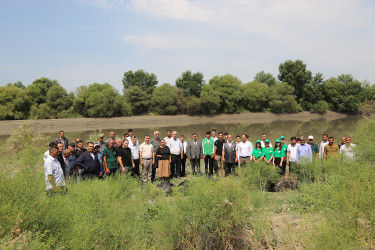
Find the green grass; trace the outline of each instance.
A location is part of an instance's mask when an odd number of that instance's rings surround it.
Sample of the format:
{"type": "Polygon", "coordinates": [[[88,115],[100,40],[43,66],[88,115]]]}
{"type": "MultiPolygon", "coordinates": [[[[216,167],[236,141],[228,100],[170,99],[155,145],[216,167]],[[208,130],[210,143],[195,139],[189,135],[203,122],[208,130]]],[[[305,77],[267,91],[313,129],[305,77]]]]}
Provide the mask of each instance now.
{"type": "Polygon", "coordinates": [[[51,248],[84,249],[88,248],[105,249],[188,249],[199,248],[212,249],[287,248],[332,249],[343,248],[347,249],[374,248],[375,230],[375,167],[371,151],[374,147],[371,142],[375,140],[375,120],[367,120],[359,127],[354,139],[358,145],[360,160],[351,163],[330,161],[323,164],[317,162],[301,170],[299,189],[280,193],[266,191],[268,186],[277,182],[279,178],[278,169],[262,164],[254,164],[237,171],[235,176],[221,178],[187,177],[189,187],[174,187],[172,194],[167,194],[153,184],[141,185],[139,181],[125,175],[117,176],[103,180],[94,180],[67,184],[68,192],[48,197],[44,189],[44,176],[41,155],[46,149],[41,146],[49,140],[33,133],[27,125],[12,136],[2,150],[3,156],[0,161],[0,248],[51,248]]]}

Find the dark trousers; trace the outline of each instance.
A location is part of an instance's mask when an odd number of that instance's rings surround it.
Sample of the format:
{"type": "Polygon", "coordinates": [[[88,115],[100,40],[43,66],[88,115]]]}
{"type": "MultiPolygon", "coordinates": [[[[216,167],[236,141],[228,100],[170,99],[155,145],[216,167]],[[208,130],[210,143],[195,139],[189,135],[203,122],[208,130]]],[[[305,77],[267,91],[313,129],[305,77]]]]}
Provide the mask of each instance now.
{"type": "Polygon", "coordinates": [[[151,181],[153,182],[155,180],[156,170],[158,167],[158,160],[155,160],[155,164],[153,164],[152,168],[152,172],[151,181]]]}
{"type": "Polygon", "coordinates": [[[285,159],[282,164],[281,173],[283,175],[285,175],[286,169],[286,164],[287,166],[286,161],[285,159]]]}
{"type": "Polygon", "coordinates": [[[225,174],[226,176],[233,173],[234,175],[235,169],[235,164],[238,164],[236,163],[225,163],[225,174]]]}
{"type": "Polygon", "coordinates": [[[209,172],[208,170],[212,168],[213,171],[214,159],[215,158],[211,158],[211,155],[206,155],[204,159],[205,165],[205,173],[208,174],[209,172]]]}
{"type": "Polygon", "coordinates": [[[200,160],[199,158],[197,159],[191,159],[190,161],[193,175],[197,174],[195,173],[200,173],[200,160]]]}
{"type": "Polygon", "coordinates": [[[183,159],[181,159],[181,171],[180,176],[183,177],[185,176],[186,164],[187,155],[185,153],[183,156],[183,159]]]}
{"type": "Polygon", "coordinates": [[[171,177],[176,177],[176,178],[180,176],[181,162],[181,155],[176,155],[172,154],[171,157],[171,162],[170,166],[171,170],[171,177]]]}
{"type": "Polygon", "coordinates": [[[139,177],[140,175],[140,168],[139,170],[140,161],[141,160],[138,159],[134,160],[134,168],[132,170],[131,176],[135,176],[139,177]]]}
{"type": "Polygon", "coordinates": [[[110,173],[106,175],[109,176],[113,175],[117,172],[117,168],[113,168],[115,169],[109,169],[110,173]]]}

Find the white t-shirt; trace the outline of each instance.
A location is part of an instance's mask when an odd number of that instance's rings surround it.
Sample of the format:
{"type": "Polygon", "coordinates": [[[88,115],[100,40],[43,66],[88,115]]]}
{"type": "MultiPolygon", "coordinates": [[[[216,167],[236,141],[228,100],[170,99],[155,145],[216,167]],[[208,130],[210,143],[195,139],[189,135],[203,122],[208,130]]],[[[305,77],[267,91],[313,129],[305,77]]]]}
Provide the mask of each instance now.
{"type": "Polygon", "coordinates": [[[148,159],[152,158],[153,146],[153,145],[149,143],[150,144],[146,144],[145,142],[141,144],[139,148],[139,152],[142,153],[142,158],[144,159],[148,159]]]}
{"type": "Polygon", "coordinates": [[[245,143],[241,141],[238,145],[237,143],[238,156],[241,157],[251,157],[252,159],[252,155],[253,147],[251,142],[247,141],[245,143]]]}
{"type": "MultiPolygon", "coordinates": [[[[127,146],[132,146],[133,145],[132,138],[130,137],[125,138],[129,141],[129,145],[127,146]]],[[[136,141],[136,146],[139,147],[138,138],[136,141]]]]}
{"type": "Polygon", "coordinates": [[[320,159],[323,159],[324,151],[324,147],[329,143],[328,140],[325,142],[323,140],[320,144],[319,155],[320,159]]]}
{"type": "Polygon", "coordinates": [[[49,154],[49,150],[48,150],[44,153],[43,157],[43,161],[44,161],[48,158],[49,154]]]}
{"type": "Polygon", "coordinates": [[[44,164],[45,180],[46,186],[46,190],[52,189],[52,185],[48,179],[48,175],[52,175],[53,177],[54,182],[57,187],[64,186],[65,182],[64,173],[58,160],[49,155],[45,161],[44,164]]]}
{"type": "Polygon", "coordinates": [[[172,137],[169,141],[169,146],[168,144],[170,151],[170,153],[174,155],[181,155],[181,151],[180,151],[182,147],[181,141],[180,141],[177,137],[175,141],[172,137]]]}
{"type": "Polygon", "coordinates": [[[355,152],[356,145],[351,143],[349,148],[346,144],[345,144],[340,147],[340,154],[342,155],[343,159],[348,159],[355,160],[357,158],[355,152]]]}
{"type": "MultiPolygon", "coordinates": [[[[261,141],[261,147],[264,148],[265,147],[265,143],[262,139],[261,141]]],[[[270,141],[269,145],[272,149],[272,144],[270,141]]]]}
{"type": "Polygon", "coordinates": [[[289,144],[287,150],[288,153],[289,151],[289,161],[292,162],[296,162],[297,158],[297,144],[298,146],[297,142],[293,147],[292,144],[289,144]]]}

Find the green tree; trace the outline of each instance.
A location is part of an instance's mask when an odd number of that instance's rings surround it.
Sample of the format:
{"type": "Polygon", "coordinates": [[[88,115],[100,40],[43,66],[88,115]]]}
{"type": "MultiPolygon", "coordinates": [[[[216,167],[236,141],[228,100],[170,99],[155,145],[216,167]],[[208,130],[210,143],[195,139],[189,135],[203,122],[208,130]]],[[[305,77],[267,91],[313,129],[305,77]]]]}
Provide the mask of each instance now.
{"type": "Polygon", "coordinates": [[[176,79],[176,87],[177,87],[183,90],[186,96],[191,96],[193,95],[199,97],[200,95],[201,89],[204,84],[203,74],[200,72],[193,73],[189,70],[183,72],[181,76],[176,79]]]}
{"type": "Polygon", "coordinates": [[[281,82],[272,87],[270,90],[269,100],[270,100],[269,106],[271,111],[277,113],[289,113],[298,112],[302,110],[302,109],[296,100],[296,96],[294,94],[293,96],[294,90],[294,88],[288,84],[284,82],[281,82]]]}
{"type": "Polygon", "coordinates": [[[242,99],[241,103],[243,103],[243,107],[247,110],[255,112],[264,111],[266,107],[267,109],[268,103],[268,97],[270,89],[268,85],[265,83],[260,83],[256,81],[254,81],[240,86],[240,88],[242,95],[242,99]]]}
{"type": "MultiPolygon", "coordinates": [[[[313,76],[311,81],[307,84],[305,86],[303,90],[303,96],[300,101],[300,103],[303,109],[307,111],[311,110],[313,105],[315,105],[313,110],[316,110],[318,106],[319,107],[323,107],[324,109],[325,105],[321,103],[319,104],[321,105],[316,105],[319,101],[323,101],[324,97],[323,91],[324,92],[323,84],[322,84],[324,80],[322,73],[318,73],[313,76]]],[[[322,109],[317,109],[320,110],[322,109]]]]}
{"type": "Polygon", "coordinates": [[[267,73],[264,71],[259,71],[254,78],[254,80],[260,83],[264,83],[268,85],[270,87],[276,84],[277,83],[276,79],[271,73],[267,73]]]}
{"type": "Polygon", "coordinates": [[[312,77],[312,73],[308,70],[306,68],[306,64],[304,64],[302,60],[298,60],[294,61],[290,60],[288,60],[279,65],[279,72],[278,79],[283,82],[287,83],[293,87],[298,101],[302,98],[303,98],[303,91],[305,86],[311,81],[312,77]]]}
{"type": "Polygon", "coordinates": [[[51,113],[51,108],[46,104],[48,103],[43,103],[41,104],[35,104],[31,107],[30,116],[33,119],[50,119],[52,118],[51,113]]]}
{"type": "Polygon", "coordinates": [[[19,81],[12,83],[8,83],[7,86],[14,86],[22,89],[26,89],[26,86],[20,81],[19,81]]]}
{"type": "Polygon", "coordinates": [[[198,115],[202,113],[202,106],[200,98],[199,98],[195,96],[190,96],[186,98],[186,113],[189,115],[198,115]]]}
{"type": "Polygon", "coordinates": [[[55,85],[59,85],[60,84],[56,80],[52,80],[44,77],[39,79],[34,80],[32,84],[28,85],[26,89],[27,93],[30,97],[30,101],[31,100],[33,104],[39,104],[46,103],[47,93],[50,88],[55,85]]]}
{"type": "Polygon", "coordinates": [[[30,100],[26,93],[26,91],[20,88],[13,85],[14,86],[8,86],[0,87],[0,120],[27,119],[29,114],[30,108],[30,100]]]}
{"type": "Polygon", "coordinates": [[[310,112],[315,113],[325,113],[329,108],[329,107],[328,103],[322,100],[319,100],[316,104],[312,104],[310,110],[310,112]]]}
{"type": "Polygon", "coordinates": [[[241,104],[240,104],[242,96],[240,89],[240,86],[242,83],[238,78],[229,74],[221,76],[215,76],[209,80],[209,84],[220,96],[220,101],[219,112],[230,113],[235,113],[241,111],[241,104]]]}
{"type": "Polygon", "coordinates": [[[202,113],[207,114],[214,114],[219,112],[221,101],[220,93],[214,89],[211,85],[203,85],[200,97],[200,101],[202,110],[202,113]]]}
{"type": "Polygon", "coordinates": [[[57,114],[64,110],[70,109],[68,108],[72,106],[72,105],[74,101],[74,96],[73,92],[68,94],[67,92],[62,86],[58,85],[54,85],[47,91],[47,95],[46,102],[51,109],[51,117],[56,118],[57,118],[57,114]]]}
{"type": "Polygon", "coordinates": [[[125,91],[125,95],[126,102],[131,105],[132,114],[136,115],[145,114],[149,112],[150,100],[150,95],[149,95],[138,86],[135,86],[125,91]]]}
{"type": "Polygon", "coordinates": [[[138,87],[143,91],[150,95],[151,95],[158,82],[156,75],[152,73],[151,74],[140,69],[134,72],[131,70],[124,73],[123,79],[122,81],[124,89],[124,93],[129,89],[130,89],[137,86],[138,87]]]}
{"type": "Polygon", "coordinates": [[[117,90],[113,88],[114,87],[107,83],[104,84],[94,83],[87,86],[82,86],[77,89],[77,97],[74,101],[74,107],[76,112],[83,116],[88,117],[109,117],[127,115],[131,114],[129,105],[125,101],[123,97],[119,94],[117,90]]]}
{"type": "Polygon", "coordinates": [[[177,113],[178,109],[177,105],[176,104],[177,95],[177,91],[176,87],[172,86],[168,83],[164,83],[164,84],[160,86],[155,88],[152,95],[151,102],[151,111],[155,112],[156,114],[163,115],[172,115],[177,113]]]}

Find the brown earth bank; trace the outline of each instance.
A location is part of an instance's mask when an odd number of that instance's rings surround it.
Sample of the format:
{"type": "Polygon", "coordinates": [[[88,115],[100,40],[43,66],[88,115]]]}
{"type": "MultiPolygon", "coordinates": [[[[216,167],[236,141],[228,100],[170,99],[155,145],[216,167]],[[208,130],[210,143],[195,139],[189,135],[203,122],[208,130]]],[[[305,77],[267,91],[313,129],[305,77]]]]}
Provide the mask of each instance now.
{"type": "Polygon", "coordinates": [[[160,127],[177,126],[185,126],[201,124],[243,124],[270,123],[280,121],[300,121],[307,122],[313,120],[325,120],[329,121],[348,117],[348,115],[328,111],[326,114],[315,114],[308,112],[304,112],[289,114],[277,114],[268,112],[258,113],[224,114],[209,116],[195,116],[181,115],[159,116],[152,115],[106,118],[81,118],[59,119],[31,120],[16,120],[0,121],[0,135],[9,135],[22,124],[28,122],[32,124],[32,128],[37,132],[44,133],[53,133],[58,130],[62,129],[66,132],[88,131],[98,129],[122,129],[126,125],[127,127],[138,128],[160,127]]]}

